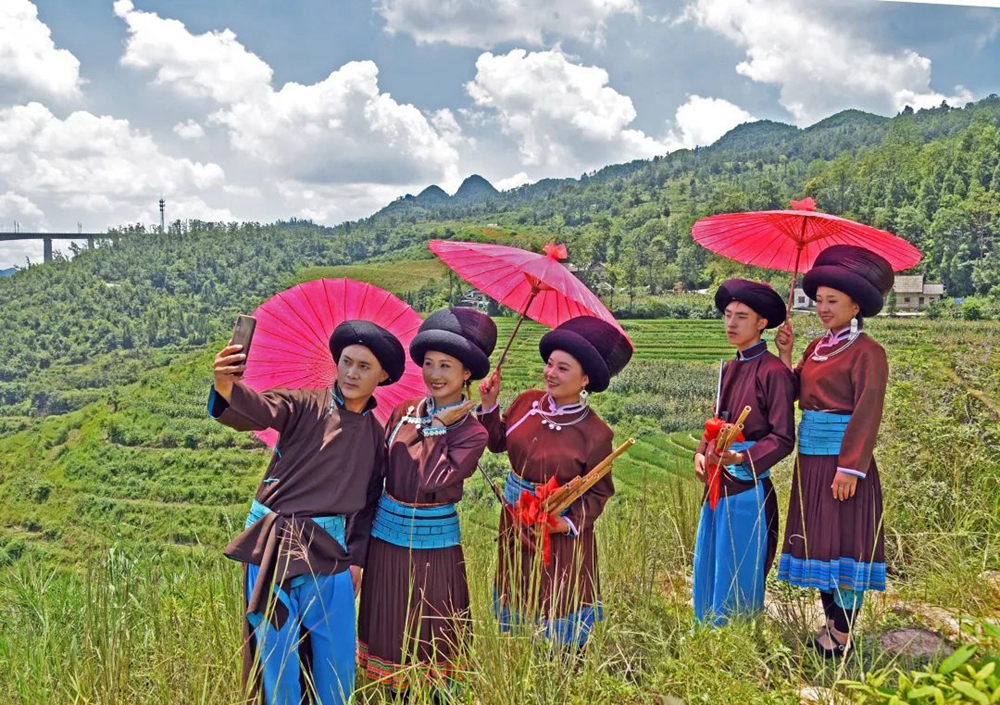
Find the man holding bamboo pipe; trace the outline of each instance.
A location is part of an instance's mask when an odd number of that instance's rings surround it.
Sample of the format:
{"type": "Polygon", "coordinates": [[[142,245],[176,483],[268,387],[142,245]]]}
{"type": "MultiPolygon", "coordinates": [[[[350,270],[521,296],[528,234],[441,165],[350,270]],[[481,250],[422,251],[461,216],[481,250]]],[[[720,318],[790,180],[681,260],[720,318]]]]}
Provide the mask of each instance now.
{"type": "Polygon", "coordinates": [[[751,409],[743,419],[743,439],[718,456],[715,441],[703,440],[694,457],[694,471],[707,485],[695,547],[693,595],[696,619],[720,626],[737,614],[751,614],[763,608],[764,584],[777,548],[778,506],[768,470],[794,450],[794,419],[795,379],[786,366],[767,349],[767,343],[760,338],[764,330],[779,326],[787,317],[783,300],[768,284],[732,278],[721,285],[714,301],[724,316],[727,339],[737,349],[736,356],[722,367],[715,417],[724,422],[735,423],[745,408],[751,409]],[[720,472],[711,471],[721,465],[720,472]]]}

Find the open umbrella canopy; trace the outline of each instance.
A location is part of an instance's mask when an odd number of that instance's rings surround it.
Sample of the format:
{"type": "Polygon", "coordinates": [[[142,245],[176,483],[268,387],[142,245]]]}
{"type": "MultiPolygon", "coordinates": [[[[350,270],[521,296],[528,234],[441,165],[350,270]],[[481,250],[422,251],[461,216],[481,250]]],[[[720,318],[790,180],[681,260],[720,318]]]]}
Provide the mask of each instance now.
{"type": "Polygon", "coordinates": [[[555,327],[568,320],[583,315],[598,317],[622,329],[617,321],[596,295],[560,262],[568,257],[565,246],[548,244],[543,255],[502,245],[437,240],[429,242],[429,248],[449,266],[458,276],[503,305],[513,309],[546,326],[555,327]]]}
{"type": "Polygon", "coordinates": [[[922,259],[919,250],[907,241],[886,231],[836,216],[816,211],[814,199],[808,198],[801,201],[792,201],[790,210],[730,213],[706,217],[695,223],[692,230],[694,240],[714,253],[744,264],[796,273],[810,269],[819,253],[832,245],[847,244],[863,247],[885,257],[897,272],[914,267],[922,259]]]}
{"type": "MultiPolygon", "coordinates": [[[[301,284],[279,293],[264,302],[253,314],[257,322],[243,380],[252,390],[263,391],[274,388],[317,389],[330,387],[336,379],[337,369],[329,347],[329,339],[335,327],[345,320],[361,319],[370,321],[393,333],[406,349],[422,323],[420,316],[407,304],[392,294],[370,284],[347,279],[318,279],[301,284]]],[[[405,371],[398,383],[375,389],[378,405],[374,413],[384,423],[395,407],[404,400],[425,394],[421,370],[408,359],[405,371]]],[[[276,446],[278,434],[270,429],[255,434],[271,447],[276,446]]]]}
{"type": "MultiPolygon", "coordinates": [[[[428,243],[429,248],[451,268],[458,276],[501,304],[519,312],[520,318],[511,337],[511,342],[525,316],[548,327],[555,327],[578,316],[593,316],[609,322],[624,333],[616,319],[593,292],[560,262],[568,257],[565,245],[546,244],[544,255],[513,247],[491,244],[435,240],[428,243]]],[[[502,363],[510,347],[510,340],[501,356],[497,366],[502,363]]]]}

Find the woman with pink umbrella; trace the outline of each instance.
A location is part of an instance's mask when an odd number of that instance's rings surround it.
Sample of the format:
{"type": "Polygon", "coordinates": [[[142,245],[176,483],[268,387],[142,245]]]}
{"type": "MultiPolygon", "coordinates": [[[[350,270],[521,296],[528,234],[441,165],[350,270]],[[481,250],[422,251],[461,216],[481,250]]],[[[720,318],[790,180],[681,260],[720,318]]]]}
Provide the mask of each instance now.
{"type": "Polygon", "coordinates": [[[456,505],[463,495],[463,482],[474,473],[487,444],[487,432],[471,412],[474,405],[467,394],[469,383],[487,376],[498,329],[488,316],[468,308],[446,308],[429,315],[410,345],[411,360],[422,368],[427,393],[397,405],[386,427],[387,474],[376,512],[359,608],[359,656],[361,668],[372,678],[382,679],[395,689],[407,688],[416,677],[436,680],[442,685],[455,676],[467,630],[469,595],[456,505]]]}
{"type": "MultiPolygon", "coordinates": [[[[563,484],[590,471],[612,452],[613,430],[589,407],[589,394],[604,391],[632,357],[632,345],[619,328],[597,317],[583,316],[570,319],[542,337],[539,348],[544,365],[544,390],[531,389],[520,394],[502,415],[497,402],[501,389],[500,368],[480,386],[482,404],[478,416],[489,432],[489,449],[494,452],[507,451],[511,467],[506,479],[504,495],[507,505],[515,505],[523,492],[534,493],[538,487],[554,481],[563,484]]],[[[511,631],[516,625],[541,621],[548,639],[564,648],[584,648],[594,624],[602,619],[594,525],[615,489],[609,473],[551,523],[550,561],[543,562],[541,554],[524,549],[519,528],[508,511],[500,517],[499,565],[495,583],[494,609],[503,631],[511,631]]]]}
{"type": "MultiPolygon", "coordinates": [[[[885,589],[884,533],[879,473],[873,454],[882,414],[889,369],[884,349],[863,331],[864,319],[878,314],[895,279],[890,261],[867,249],[850,245],[836,245],[823,251],[803,279],[803,290],[817,304],[817,313],[828,333],[810,342],[794,371],[799,383],[799,405],[803,412],[798,432],[798,453],[783,547],[779,563],[779,577],[794,585],[819,589],[827,622],[813,643],[822,656],[845,656],[851,646],[852,631],[866,591],[885,589]]],[[[790,368],[794,334],[787,322],[775,337],[781,358],[790,368]]]]}

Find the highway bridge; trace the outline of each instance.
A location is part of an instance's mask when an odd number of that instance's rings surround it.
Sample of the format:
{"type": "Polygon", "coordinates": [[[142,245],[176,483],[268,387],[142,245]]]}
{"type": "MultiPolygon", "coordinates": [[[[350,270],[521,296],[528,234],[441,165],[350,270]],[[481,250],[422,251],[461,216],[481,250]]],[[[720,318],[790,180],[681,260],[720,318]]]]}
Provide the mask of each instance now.
{"type": "Polygon", "coordinates": [[[89,248],[93,248],[94,239],[108,238],[107,233],[86,233],[82,232],[72,233],[59,233],[55,232],[49,233],[19,232],[0,232],[0,242],[5,242],[25,240],[43,240],[43,259],[45,263],[52,262],[53,250],[52,241],[57,240],[86,240],[89,248]]]}

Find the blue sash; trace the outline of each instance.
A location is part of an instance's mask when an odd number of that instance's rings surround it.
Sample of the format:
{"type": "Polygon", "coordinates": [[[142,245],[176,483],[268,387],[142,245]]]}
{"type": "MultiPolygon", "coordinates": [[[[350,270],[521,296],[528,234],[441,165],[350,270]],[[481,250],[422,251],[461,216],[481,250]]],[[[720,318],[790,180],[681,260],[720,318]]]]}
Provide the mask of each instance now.
{"type": "Polygon", "coordinates": [[[522,492],[527,491],[533,495],[538,485],[518,476],[513,471],[509,471],[505,479],[504,492],[504,498],[507,503],[511,505],[515,505],[520,497],[522,492]]]}
{"type": "MultiPolygon", "coordinates": [[[[518,476],[513,471],[509,471],[505,479],[504,492],[504,498],[507,504],[515,505],[524,491],[534,494],[539,485],[518,476]]],[[[559,514],[563,517],[570,512],[568,508],[559,514]]]]}
{"type": "MultiPolygon", "coordinates": [[[[735,479],[742,482],[753,483],[769,476],[769,469],[765,470],[754,477],[753,471],[749,462],[745,461],[738,465],[734,464],[725,466],[727,472],[735,479]]],[[[730,450],[734,452],[742,452],[747,450],[755,445],[756,441],[741,441],[732,444],[730,450]]]]}
{"type": "Polygon", "coordinates": [[[461,542],[459,521],[455,504],[444,504],[429,506],[417,506],[401,503],[384,492],[379,499],[373,523],[372,536],[394,545],[415,549],[436,549],[459,546],[461,542]]]}
{"type": "Polygon", "coordinates": [[[798,429],[798,450],[801,455],[820,456],[836,456],[840,454],[842,442],[847,426],[851,419],[851,415],[809,410],[804,410],[798,429]]]}
{"type": "MultiPolygon", "coordinates": [[[[308,517],[314,522],[324,529],[327,533],[338,541],[341,545],[346,547],[346,518],[342,515],[330,515],[324,516],[308,517]]],[[[247,518],[244,529],[248,528],[272,511],[271,509],[254,499],[247,518]]]]}

